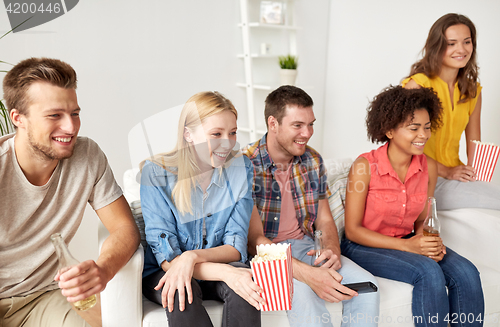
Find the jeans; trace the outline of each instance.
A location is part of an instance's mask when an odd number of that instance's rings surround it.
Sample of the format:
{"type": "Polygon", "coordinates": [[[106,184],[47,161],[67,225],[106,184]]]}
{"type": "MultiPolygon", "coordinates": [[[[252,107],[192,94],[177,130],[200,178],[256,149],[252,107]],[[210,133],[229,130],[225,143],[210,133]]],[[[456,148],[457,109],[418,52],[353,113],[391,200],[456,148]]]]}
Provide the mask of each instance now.
{"type": "MultiPolygon", "coordinates": [[[[188,304],[186,295],[185,311],[179,311],[179,303],[178,292],[176,291],[174,299],[174,310],[170,313],[167,308],[165,309],[169,325],[174,327],[178,326],[187,327],[193,326],[200,327],[213,327],[211,320],[202,303],[203,300],[214,300],[224,302],[223,308],[222,323],[223,327],[261,327],[261,313],[233,291],[225,282],[219,281],[199,281],[192,279],[191,284],[193,295],[193,302],[188,304]]],[[[143,293],[149,300],[161,305],[161,290],[155,290],[154,288],[165,273],[161,270],[143,278],[143,293]]],[[[234,262],[230,264],[237,267],[248,267],[240,262],[234,262]]]]}
{"type": "Polygon", "coordinates": [[[413,253],[396,250],[366,247],[345,239],[341,243],[342,253],[376,276],[407,283],[413,285],[412,305],[413,319],[415,326],[441,326],[446,327],[449,321],[451,326],[481,326],[484,318],[484,300],[479,273],[477,269],[472,263],[449,248],[443,259],[438,263],[428,257],[413,253]]]}
{"type": "Polygon", "coordinates": [[[455,180],[449,180],[439,177],[438,178],[435,190],[435,195],[437,207],[438,210],[451,210],[461,208],[480,208],[500,210],[500,186],[491,183],[479,181],[469,182],[462,182],[455,180]]]}
{"type": "MultiPolygon", "coordinates": [[[[292,302],[292,309],[287,312],[289,322],[291,327],[308,326],[332,326],[333,316],[332,318],[325,305],[325,301],[318,296],[308,285],[293,278],[294,288],[294,292],[292,302]]],[[[379,307],[379,292],[373,292],[358,295],[350,300],[343,301],[343,307],[342,326],[355,326],[359,327],[372,326],[378,326],[374,321],[378,321],[379,307]]],[[[341,256],[341,261],[342,267],[338,271],[343,277],[342,284],[369,281],[377,285],[375,277],[344,256],[341,256]]],[[[289,239],[283,242],[291,243],[292,256],[297,259],[306,263],[311,264],[311,257],[306,254],[309,251],[314,248],[314,241],[306,235],[302,240],[289,239]]]]}

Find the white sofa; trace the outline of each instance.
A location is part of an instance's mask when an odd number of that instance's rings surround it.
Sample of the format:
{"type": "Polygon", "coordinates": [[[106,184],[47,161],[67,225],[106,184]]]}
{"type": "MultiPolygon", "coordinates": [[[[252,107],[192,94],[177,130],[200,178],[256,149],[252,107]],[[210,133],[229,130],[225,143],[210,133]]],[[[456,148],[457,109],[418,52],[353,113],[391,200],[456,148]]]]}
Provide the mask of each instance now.
{"type": "MultiPolygon", "coordinates": [[[[500,246],[500,212],[493,210],[465,208],[457,210],[437,212],[442,222],[442,237],[445,244],[473,262],[480,271],[486,304],[485,309],[486,327],[500,327],[500,256],[497,251],[500,246]]],[[[143,250],[141,246],[128,263],[113,279],[101,295],[103,323],[104,327],[142,326],[147,327],[168,326],[164,309],[160,306],[147,300],[142,296],[141,283],[141,277],[143,261],[143,250]]],[[[412,285],[377,277],[381,301],[379,321],[379,326],[414,326],[411,320],[411,305],[412,285]]],[[[124,192],[129,203],[139,199],[139,185],[136,180],[138,169],[126,171],[124,178],[124,192]]],[[[262,326],[285,327],[289,326],[285,311],[262,312],[262,326]]],[[[222,304],[212,301],[205,301],[205,306],[215,326],[221,326],[222,304]]],[[[334,326],[340,326],[342,305],[338,303],[331,303],[327,305],[334,326]]],[[[100,244],[106,237],[106,231],[101,229],[99,234],[100,244]]],[[[331,165],[333,161],[326,161],[331,165]]]]}

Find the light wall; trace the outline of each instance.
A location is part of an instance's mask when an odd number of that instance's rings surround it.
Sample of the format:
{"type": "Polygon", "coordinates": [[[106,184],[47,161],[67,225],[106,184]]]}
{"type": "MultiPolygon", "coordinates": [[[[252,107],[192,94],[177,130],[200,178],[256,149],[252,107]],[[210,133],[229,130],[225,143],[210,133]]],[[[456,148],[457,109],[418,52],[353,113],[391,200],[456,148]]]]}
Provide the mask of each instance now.
{"type": "MultiPolygon", "coordinates": [[[[235,83],[244,81],[243,61],[236,56],[243,51],[241,37],[239,0],[184,0],[180,1],[94,0],[84,0],[68,13],[52,21],[26,31],[8,35],[0,41],[0,59],[14,64],[25,58],[42,56],[58,58],[70,63],[78,73],[79,83],[77,93],[81,111],[82,127],[79,134],[93,138],[106,154],[117,180],[121,186],[123,173],[131,167],[127,138],[129,131],[141,121],[159,112],[183,103],[192,95],[200,91],[218,90],[232,100],[240,114],[238,122],[239,126],[247,126],[245,90],[237,87],[235,83]]],[[[317,117],[321,122],[323,110],[327,40],[329,16],[329,0],[296,0],[297,12],[296,23],[303,27],[298,33],[299,65],[299,83],[312,86],[308,91],[316,101],[317,117]]],[[[97,217],[89,206],[74,243],[85,241],[87,245],[84,249],[73,244],[72,248],[79,259],[97,258],[97,217]]],[[[7,32],[10,28],[6,11],[0,6],[0,31],[7,32]]],[[[322,124],[317,124],[316,134],[311,143],[317,148],[321,148],[322,139],[322,124]]],[[[277,63],[269,72],[271,79],[275,79],[279,69],[277,63]]],[[[240,143],[251,141],[244,133],[239,133],[240,143]]],[[[263,120],[263,101],[257,114],[263,120]]],[[[260,0],[248,0],[258,8],[260,0]]],[[[264,99],[266,94],[260,91],[259,98],[264,99]]]]}
{"type": "MultiPolygon", "coordinates": [[[[79,76],[78,98],[82,111],[82,127],[80,133],[97,141],[106,154],[117,179],[121,185],[124,171],[131,167],[126,136],[137,123],[161,111],[181,104],[193,94],[203,90],[218,90],[233,101],[240,113],[239,126],[246,126],[245,91],[234,84],[244,80],[242,61],[235,56],[242,51],[241,32],[237,25],[240,19],[239,0],[138,1],[134,0],[80,1],[72,11],[50,22],[23,32],[9,35],[0,41],[0,60],[14,63],[31,56],[58,57],[74,66],[79,76]]],[[[500,67],[495,61],[500,45],[498,41],[500,3],[495,0],[476,0],[472,6],[471,1],[455,0],[409,2],[398,0],[295,0],[297,8],[297,24],[303,28],[298,31],[299,84],[312,86],[306,90],[314,99],[317,122],[311,144],[327,158],[352,158],[376,146],[367,142],[364,124],[365,110],[369,100],[388,84],[397,84],[408,72],[424,42],[429,28],[434,21],[443,14],[456,11],[466,14],[475,22],[478,30],[478,47],[481,81],[484,86],[483,105],[483,140],[500,144],[500,134],[495,125],[499,120],[500,92],[495,91],[499,86],[500,67]]],[[[89,207],[72,249],[79,259],[97,258],[97,217],[89,207]],[[84,248],[75,245],[83,241],[88,245],[84,248]]],[[[6,12],[0,8],[0,32],[10,30],[6,12]]],[[[239,138],[245,143],[245,135],[240,132],[239,138]]],[[[277,67],[268,74],[278,74],[277,67]]],[[[259,0],[248,0],[258,6],[259,0]]]]}
{"type": "MultiPolygon", "coordinates": [[[[482,141],[500,144],[500,133],[497,125],[500,120],[500,78],[500,68],[497,55],[500,51],[500,43],[496,41],[500,30],[500,21],[497,16],[500,11],[500,2],[492,0],[478,0],[473,3],[465,0],[441,1],[428,0],[416,1],[385,0],[381,1],[362,0],[348,1],[336,0],[331,2],[325,109],[325,124],[323,136],[323,156],[333,158],[356,158],[359,154],[378,147],[367,140],[365,122],[366,109],[370,100],[389,84],[396,85],[409,74],[410,67],[417,59],[426,39],[429,30],[434,21],[446,13],[455,12],[467,15],[475,24],[477,31],[477,51],[480,70],[480,80],[483,87],[482,124],[482,141]]],[[[496,172],[493,182],[500,185],[500,173],[496,172]]],[[[466,162],[464,142],[461,151],[461,160],[466,162]]]]}

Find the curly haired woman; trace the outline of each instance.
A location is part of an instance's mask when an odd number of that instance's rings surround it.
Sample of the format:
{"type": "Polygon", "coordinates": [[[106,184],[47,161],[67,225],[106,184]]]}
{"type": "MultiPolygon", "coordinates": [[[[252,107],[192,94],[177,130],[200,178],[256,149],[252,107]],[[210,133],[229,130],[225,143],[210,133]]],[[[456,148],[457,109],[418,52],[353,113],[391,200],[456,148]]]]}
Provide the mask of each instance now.
{"type": "Polygon", "coordinates": [[[479,272],[470,261],[444,246],[440,236],[423,236],[423,224],[427,211],[426,199],[433,196],[437,177],[436,162],[423,154],[425,145],[431,136],[431,132],[440,126],[441,105],[435,93],[428,88],[408,89],[399,86],[386,89],[375,98],[369,107],[366,121],[369,138],[374,142],[386,143],[377,149],[361,155],[354,163],[349,174],[345,206],[345,237],[340,247],[343,254],[376,276],[395,280],[413,285],[412,304],[414,326],[447,326],[449,322],[453,327],[465,319],[469,326],[481,326],[484,313],[484,301],[479,272]]]}

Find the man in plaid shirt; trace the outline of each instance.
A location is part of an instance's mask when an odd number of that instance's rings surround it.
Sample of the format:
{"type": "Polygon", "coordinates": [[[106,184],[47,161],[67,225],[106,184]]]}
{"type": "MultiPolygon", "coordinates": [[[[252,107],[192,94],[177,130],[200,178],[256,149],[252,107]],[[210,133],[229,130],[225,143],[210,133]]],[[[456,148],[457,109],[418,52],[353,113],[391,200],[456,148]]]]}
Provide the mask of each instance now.
{"type": "Polygon", "coordinates": [[[326,169],[320,154],[306,145],[313,133],[314,116],[312,99],[305,91],[293,86],[282,86],[269,94],[265,101],[265,115],[268,132],[258,141],[245,147],[244,153],[254,163],[254,190],[253,194],[255,205],[251,219],[248,238],[250,254],[255,254],[256,245],[284,242],[291,244],[293,260],[294,292],[292,308],[287,314],[291,326],[332,326],[332,320],[324,302],[343,302],[342,326],[376,326],[378,320],[379,298],[378,292],[364,294],[360,296],[354,291],[343,286],[340,282],[347,283],[370,281],[376,284],[375,277],[345,257],[341,256],[337,229],[327,201],[330,194],[327,183],[326,169]],[[314,230],[322,230],[323,248],[319,257],[314,259],[314,230]]]}

